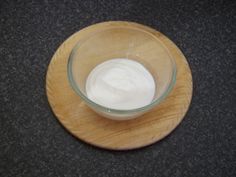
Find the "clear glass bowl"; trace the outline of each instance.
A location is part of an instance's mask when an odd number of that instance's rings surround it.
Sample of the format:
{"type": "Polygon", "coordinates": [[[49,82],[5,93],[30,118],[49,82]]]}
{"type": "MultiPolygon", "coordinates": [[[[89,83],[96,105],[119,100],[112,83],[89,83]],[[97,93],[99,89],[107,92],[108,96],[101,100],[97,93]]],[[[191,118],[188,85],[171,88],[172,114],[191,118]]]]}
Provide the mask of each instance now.
{"type": "Polygon", "coordinates": [[[93,33],[88,37],[80,40],[74,47],[70,55],[68,63],[68,77],[71,85],[74,90],[82,99],[86,104],[96,112],[101,115],[108,118],[118,120],[128,120],[139,116],[150,110],[161,102],[169,93],[175,84],[176,76],[176,68],[175,61],[160,40],[156,36],[149,32],[136,27],[128,27],[112,26],[107,29],[93,33]],[[155,81],[156,87],[155,95],[151,103],[143,107],[137,108],[138,109],[124,110],[112,109],[108,107],[105,107],[94,102],[86,96],[86,80],[89,74],[96,66],[105,61],[114,58],[126,58],[137,61],[145,66],[152,75],[155,81]]]}

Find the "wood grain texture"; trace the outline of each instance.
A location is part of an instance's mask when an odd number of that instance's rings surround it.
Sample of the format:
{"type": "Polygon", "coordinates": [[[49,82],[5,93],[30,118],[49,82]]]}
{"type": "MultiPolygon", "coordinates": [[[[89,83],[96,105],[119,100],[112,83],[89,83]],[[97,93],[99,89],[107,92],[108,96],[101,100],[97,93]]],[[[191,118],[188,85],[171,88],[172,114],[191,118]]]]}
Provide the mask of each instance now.
{"type": "Polygon", "coordinates": [[[54,113],[63,126],[76,137],[90,144],[103,148],[117,150],[123,150],[139,148],[149,145],[163,138],[173,131],[181,121],[186,113],[190,104],[192,96],[192,78],[189,66],[183,54],[174,43],[161,33],[151,28],[136,23],[116,21],[118,22],[106,22],[93,25],[83,29],[70,37],[60,46],[54,55],[49,65],[46,80],[46,89],[49,102],[54,113]],[[116,26],[123,25],[139,28],[155,35],[163,43],[170,53],[175,59],[177,67],[177,80],[174,88],[166,99],[159,105],[149,112],[138,118],[126,121],[116,121],[101,117],[90,109],[71,88],[67,76],[67,63],[70,52],[78,40],[86,36],[99,30],[103,30],[110,26],[116,26]]]}

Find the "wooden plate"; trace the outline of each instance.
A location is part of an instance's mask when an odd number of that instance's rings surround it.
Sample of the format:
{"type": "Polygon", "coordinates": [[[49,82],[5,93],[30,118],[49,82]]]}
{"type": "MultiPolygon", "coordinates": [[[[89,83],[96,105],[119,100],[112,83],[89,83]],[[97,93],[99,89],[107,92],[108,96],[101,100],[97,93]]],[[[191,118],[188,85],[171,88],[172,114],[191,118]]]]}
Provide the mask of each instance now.
{"type": "Polygon", "coordinates": [[[46,80],[46,89],[49,102],[53,111],[58,119],[65,128],[76,137],[90,144],[103,148],[117,150],[125,150],[143,147],[151,144],[165,137],[177,127],[186,113],[190,104],[192,96],[192,78],[189,66],[183,54],[174,43],[165,36],[151,28],[136,23],[116,21],[117,22],[106,22],[93,25],[83,29],[69,37],[57,50],[52,59],[48,68],[46,80]],[[67,76],[67,63],[70,52],[78,40],[100,30],[104,30],[110,26],[121,26],[132,26],[150,32],[160,39],[175,59],[177,67],[177,79],[175,87],[167,98],[158,106],[148,113],[136,119],[125,121],[116,121],[105,118],[98,115],[85,105],[78,95],[74,92],[69,84],[67,76]]]}

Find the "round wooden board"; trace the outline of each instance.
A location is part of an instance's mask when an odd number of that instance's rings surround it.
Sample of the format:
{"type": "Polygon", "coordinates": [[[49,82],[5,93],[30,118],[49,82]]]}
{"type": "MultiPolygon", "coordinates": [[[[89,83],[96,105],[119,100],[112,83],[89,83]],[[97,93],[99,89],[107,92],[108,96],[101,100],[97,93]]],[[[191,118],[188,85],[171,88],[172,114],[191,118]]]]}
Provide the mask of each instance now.
{"type": "Polygon", "coordinates": [[[163,138],[173,131],[181,121],[186,113],[190,104],[192,96],[192,78],[189,66],[183,54],[174,43],[161,33],[151,28],[136,23],[116,21],[117,22],[106,22],[93,25],[83,29],[68,38],[58,49],[54,55],[49,65],[46,80],[46,89],[49,102],[53,111],[58,119],[65,128],[75,136],[84,141],[90,144],[103,148],[115,150],[125,150],[143,147],[151,144],[163,138]],[[69,84],[67,76],[67,63],[70,52],[78,40],[96,31],[103,30],[110,26],[120,26],[118,25],[136,27],[151,33],[158,37],[163,43],[175,59],[177,67],[177,80],[174,88],[166,99],[158,106],[149,112],[138,118],[126,121],[116,121],[101,117],[90,109],[85,104],[75,92],[74,92],[69,84]]]}

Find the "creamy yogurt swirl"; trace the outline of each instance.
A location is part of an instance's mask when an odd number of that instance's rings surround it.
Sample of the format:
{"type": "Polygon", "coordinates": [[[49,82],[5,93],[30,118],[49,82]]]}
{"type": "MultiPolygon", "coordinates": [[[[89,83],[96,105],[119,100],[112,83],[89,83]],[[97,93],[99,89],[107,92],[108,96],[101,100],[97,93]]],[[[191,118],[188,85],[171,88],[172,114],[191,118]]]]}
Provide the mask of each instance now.
{"type": "Polygon", "coordinates": [[[133,60],[122,58],[116,58],[104,62],[96,66],[90,73],[87,79],[86,84],[86,93],[89,99],[100,105],[110,108],[115,109],[123,110],[127,110],[139,108],[147,105],[152,102],[155,92],[155,82],[152,76],[148,70],[141,64],[133,60]]]}

